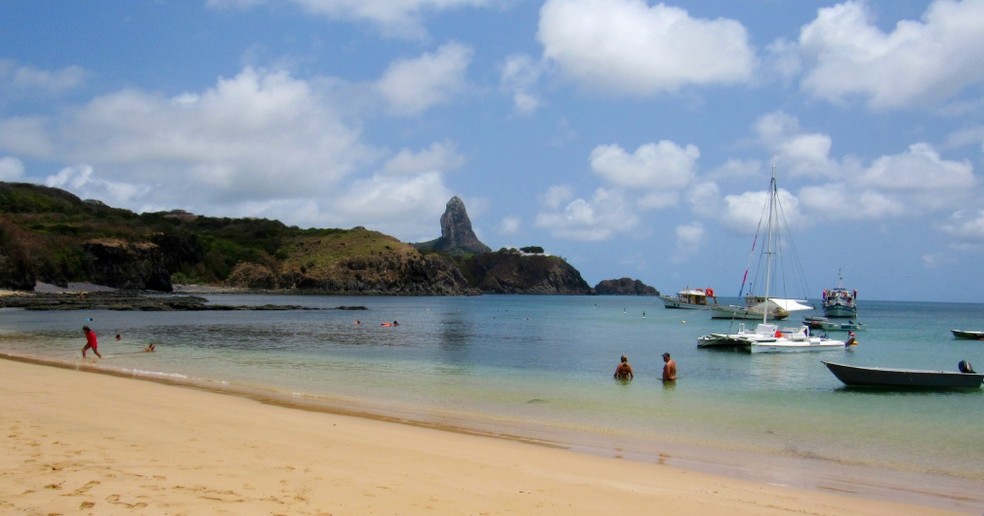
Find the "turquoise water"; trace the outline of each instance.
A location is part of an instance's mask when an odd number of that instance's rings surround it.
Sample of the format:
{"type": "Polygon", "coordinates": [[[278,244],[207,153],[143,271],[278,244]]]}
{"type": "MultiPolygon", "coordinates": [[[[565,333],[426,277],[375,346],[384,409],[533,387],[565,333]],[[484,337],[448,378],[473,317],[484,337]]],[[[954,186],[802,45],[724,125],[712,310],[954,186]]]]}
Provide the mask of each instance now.
{"type": "Polygon", "coordinates": [[[860,304],[859,320],[865,324],[856,349],[777,355],[696,349],[698,335],[729,329],[729,321],[711,320],[707,312],[664,309],[658,298],[590,296],[494,296],[425,298],[217,295],[208,298],[218,304],[293,304],[316,308],[363,305],[368,311],[326,310],[183,312],[46,312],[0,309],[0,352],[79,364],[83,323],[95,328],[105,360],[85,362],[130,374],[207,383],[232,390],[247,390],[304,404],[341,408],[380,416],[543,441],[604,454],[661,460],[669,456],[701,462],[745,462],[740,457],[808,458],[826,464],[873,467],[953,481],[958,492],[970,486],[984,487],[984,392],[871,392],[846,389],[821,365],[820,359],[863,365],[954,370],[962,358],[984,370],[984,342],[953,340],[949,329],[984,329],[984,304],[869,302],[860,304]],[[658,380],[666,350],[678,363],[679,381],[667,388],[658,380]],[[631,383],[614,382],[611,375],[622,353],[628,355],[637,375],[631,383]],[[151,340],[160,344],[156,353],[140,352],[151,340]],[[398,320],[399,327],[383,327],[380,322],[398,320]]]}

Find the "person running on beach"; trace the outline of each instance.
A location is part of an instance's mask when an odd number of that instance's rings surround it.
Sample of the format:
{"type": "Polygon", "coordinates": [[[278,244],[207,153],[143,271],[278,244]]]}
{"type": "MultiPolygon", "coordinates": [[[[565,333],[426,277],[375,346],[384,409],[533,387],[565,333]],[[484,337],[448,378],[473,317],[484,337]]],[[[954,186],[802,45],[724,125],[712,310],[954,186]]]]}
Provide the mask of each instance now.
{"type": "Polygon", "coordinates": [[[676,365],[675,361],[671,357],[670,353],[667,352],[662,355],[665,364],[663,369],[662,376],[662,381],[667,382],[675,382],[677,374],[676,365]]]}
{"type": "Polygon", "coordinates": [[[625,355],[621,355],[621,361],[616,368],[613,377],[618,380],[630,380],[634,378],[633,370],[630,364],[629,364],[625,355]]]}
{"type": "Polygon", "coordinates": [[[82,329],[86,339],[86,345],[82,349],[82,357],[86,359],[86,353],[89,348],[100,358],[102,358],[101,354],[98,351],[98,343],[97,336],[91,328],[84,325],[82,329]]]}

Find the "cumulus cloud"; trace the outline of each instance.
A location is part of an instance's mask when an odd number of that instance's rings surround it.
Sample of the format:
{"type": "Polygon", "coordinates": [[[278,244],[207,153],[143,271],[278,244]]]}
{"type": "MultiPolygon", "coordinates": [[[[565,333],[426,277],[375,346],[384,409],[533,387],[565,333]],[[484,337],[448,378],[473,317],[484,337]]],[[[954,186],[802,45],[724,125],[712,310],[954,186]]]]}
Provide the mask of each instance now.
{"type": "Polygon", "coordinates": [[[977,210],[961,210],[954,213],[940,228],[945,233],[963,242],[979,245],[984,245],[984,209],[977,210]]]}
{"type": "Polygon", "coordinates": [[[639,219],[637,215],[627,208],[630,204],[619,192],[600,188],[596,190],[591,199],[576,198],[561,206],[569,192],[566,188],[559,188],[548,193],[544,198],[544,211],[538,214],[535,221],[535,226],[549,230],[554,237],[582,241],[599,241],[606,240],[618,233],[630,231],[638,225],[639,219]]]}
{"type": "Polygon", "coordinates": [[[877,189],[891,195],[898,195],[912,205],[932,210],[945,208],[974,188],[976,181],[971,164],[965,161],[961,162],[944,160],[932,146],[926,143],[918,143],[910,146],[905,153],[877,158],[857,181],[862,186],[877,189]]]}
{"type": "MultiPolygon", "coordinates": [[[[64,188],[84,198],[97,198],[111,205],[143,212],[179,208],[206,215],[265,217],[296,225],[323,227],[348,227],[361,224],[404,238],[431,233],[451,192],[444,184],[444,174],[464,164],[465,159],[450,141],[439,141],[416,149],[404,148],[392,154],[363,143],[360,129],[344,121],[337,104],[344,104],[346,99],[330,87],[335,81],[300,80],[283,71],[246,68],[233,77],[221,78],[207,89],[168,96],[132,89],[109,93],[50,116],[0,119],[0,150],[37,159],[75,163],[46,178],[46,184],[64,188]]],[[[0,172],[9,176],[18,170],[12,161],[0,162],[0,172]]]]}
{"type": "Polygon", "coordinates": [[[499,224],[498,231],[500,234],[507,235],[513,235],[518,234],[521,228],[521,220],[519,217],[511,216],[507,216],[502,219],[499,224]]]}
{"type": "Polygon", "coordinates": [[[495,0],[314,0],[207,0],[207,5],[214,8],[249,8],[262,4],[293,3],[309,13],[333,19],[371,22],[387,36],[405,38],[423,38],[426,34],[423,24],[424,16],[428,13],[467,7],[478,7],[499,3],[495,0]]]}
{"type": "Polygon", "coordinates": [[[391,64],[376,85],[378,92],[387,101],[394,112],[407,115],[417,114],[437,105],[446,102],[463,88],[465,81],[465,75],[472,56],[472,50],[468,47],[455,43],[448,43],[439,48],[436,52],[425,54],[419,58],[397,61],[391,64]]]}
{"type": "Polygon", "coordinates": [[[693,179],[695,163],[700,154],[696,146],[692,145],[681,146],[666,140],[655,143],[651,143],[640,146],[634,153],[629,154],[618,145],[604,145],[596,147],[592,152],[590,158],[591,166],[595,173],[617,186],[653,190],[679,190],[690,184],[693,179]]]}
{"type": "Polygon", "coordinates": [[[0,157],[0,180],[5,181],[14,181],[19,179],[23,176],[24,170],[23,164],[19,159],[9,156],[0,157]]]}
{"type": "Polygon", "coordinates": [[[762,145],[772,153],[772,162],[781,164],[783,175],[813,177],[834,175],[837,170],[837,164],[830,156],[833,140],[827,135],[819,133],[807,133],[800,128],[798,119],[786,113],[780,111],[766,114],[758,118],[753,124],[753,128],[762,145]]]}
{"type": "Polygon", "coordinates": [[[21,95],[34,95],[39,93],[50,94],[58,94],[78,88],[87,80],[90,74],[81,67],[74,65],[55,70],[46,70],[18,64],[10,60],[0,60],[0,91],[10,94],[21,95]]]}
{"type": "Polygon", "coordinates": [[[644,0],[549,0],[542,6],[537,37],[543,47],[544,57],[553,62],[567,75],[592,87],[637,94],[672,92],[689,85],[730,84],[749,82],[756,64],[756,59],[745,28],[737,21],[720,18],[710,20],[691,17],[687,11],[660,3],[651,7],[644,0]]]}
{"type": "Polygon", "coordinates": [[[860,1],[850,1],[818,10],[818,17],[800,30],[799,43],[806,73],[801,88],[815,97],[838,103],[857,97],[865,100],[871,108],[882,109],[939,104],[968,87],[984,80],[984,2],[939,0],[930,3],[921,21],[900,20],[891,32],[883,32],[874,24],[867,4],[860,1]]]}
{"type": "MultiPolygon", "coordinates": [[[[770,194],[768,191],[756,191],[733,195],[724,196],[724,212],[722,216],[722,224],[732,230],[744,234],[753,234],[760,228],[760,224],[765,224],[770,194]]],[[[778,201],[777,213],[783,226],[793,229],[805,226],[809,221],[808,217],[804,215],[800,209],[800,202],[798,198],[788,191],[780,188],[777,193],[778,201]]]]}
{"type": "Polygon", "coordinates": [[[541,105],[541,100],[533,91],[541,74],[541,66],[528,56],[524,55],[513,55],[506,58],[502,68],[500,83],[500,88],[512,95],[515,109],[519,114],[528,114],[533,112],[541,105]]]}

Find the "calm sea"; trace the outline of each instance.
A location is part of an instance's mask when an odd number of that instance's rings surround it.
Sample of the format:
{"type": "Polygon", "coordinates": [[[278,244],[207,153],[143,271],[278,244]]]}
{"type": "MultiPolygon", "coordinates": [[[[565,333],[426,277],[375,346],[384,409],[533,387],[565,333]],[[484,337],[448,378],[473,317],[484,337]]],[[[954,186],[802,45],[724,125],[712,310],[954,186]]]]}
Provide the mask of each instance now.
{"type": "Polygon", "coordinates": [[[200,383],[303,405],[328,407],[396,419],[544,442],[589,452],[709,469],[785,484],[822,486],[839,480],[823,477],[843,474],[879,487],[866,468],[892,472],[892,480],[967,499],[978,509],[984,489],[984,392],[872,392],[847,389],[824,368],[821,359],[861,365],[952,370],[964,359],[984,370],[984,342],[953,339],[949,329],[984,329],[984,304],[861,302],[859,319],[866,326],[855,349],[778,355],[696,349],[698,335],[737,328],[728,321],[712,320],[707,312],[664,309],[658,298],[591,296],[368,297],[212,295],[212,303],[234,305],[291,304],[327,310],[166,312],[0,310],[0,353],[35,357],[78,365],[84,323],[97,331],[104,360],[87,359],[86,363],[135,375],[200,383]],[[679,382],[668,388],[659,381],[663,352],[670,352],[678,364],[679,382]],[[613,381],[612,374],[621,354],[627,354],[637,376],[630,384],[613,381]],[[150,342],[158,343],[157,353],[140,352],[150,342]],[[367,311],[335,310],[340,306],[365,306],[367,311]]]}

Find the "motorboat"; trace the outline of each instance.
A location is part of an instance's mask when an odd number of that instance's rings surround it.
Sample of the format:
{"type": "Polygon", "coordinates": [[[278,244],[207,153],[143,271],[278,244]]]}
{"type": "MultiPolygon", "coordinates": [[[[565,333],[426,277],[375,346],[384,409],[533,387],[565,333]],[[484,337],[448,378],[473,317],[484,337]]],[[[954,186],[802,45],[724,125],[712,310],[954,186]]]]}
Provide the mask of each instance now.
{"type": "Polygon", "coordinates": [[[958,339],[979,340],[984,340],[984,331],[972,330],[965,330],[951,329],[953,336],[958,339]]]}
{"type": "Polygon", "coordinates": [[[865,329],[865,325],[857,321],[850,320],[846,322],[840,322],[832,321],[825,317],[812,316],[803,319],[803,324],[807,326],[812,330],[835,331],[857,331],[865,329]]]}
{"type": "Polygon", "coordinates": [[[709,308],[708,299],[712,300],[714,305],[718,305],[713,288],[694,288],[692,289],[688,287],[672,295],[660,295],[659,297],[664,303],[664,308],[695,309],[705,309],[709,308]]]}
{"type": "Polygon", "coordinates": [[[826,317],[833,318],[847,318],[856,319],[858,309],[856,304],[857,296],[857,290],[849,290],[844,287],[842,272],[838,270],[838,283],[837,287],[823,290],[821,298],[822,309],[826,317]]]}
{"type": "Polygon", "coordinates": [[[959,371],[939,371],[856,366],[844,364],[822,361],[826,366],[840,381],[849,386],[856,387],[902,388],[909,389],[979,389],[984,381],[984,374],[974,372],[972,367],[963,360],[958,366],[959,371]]]}

